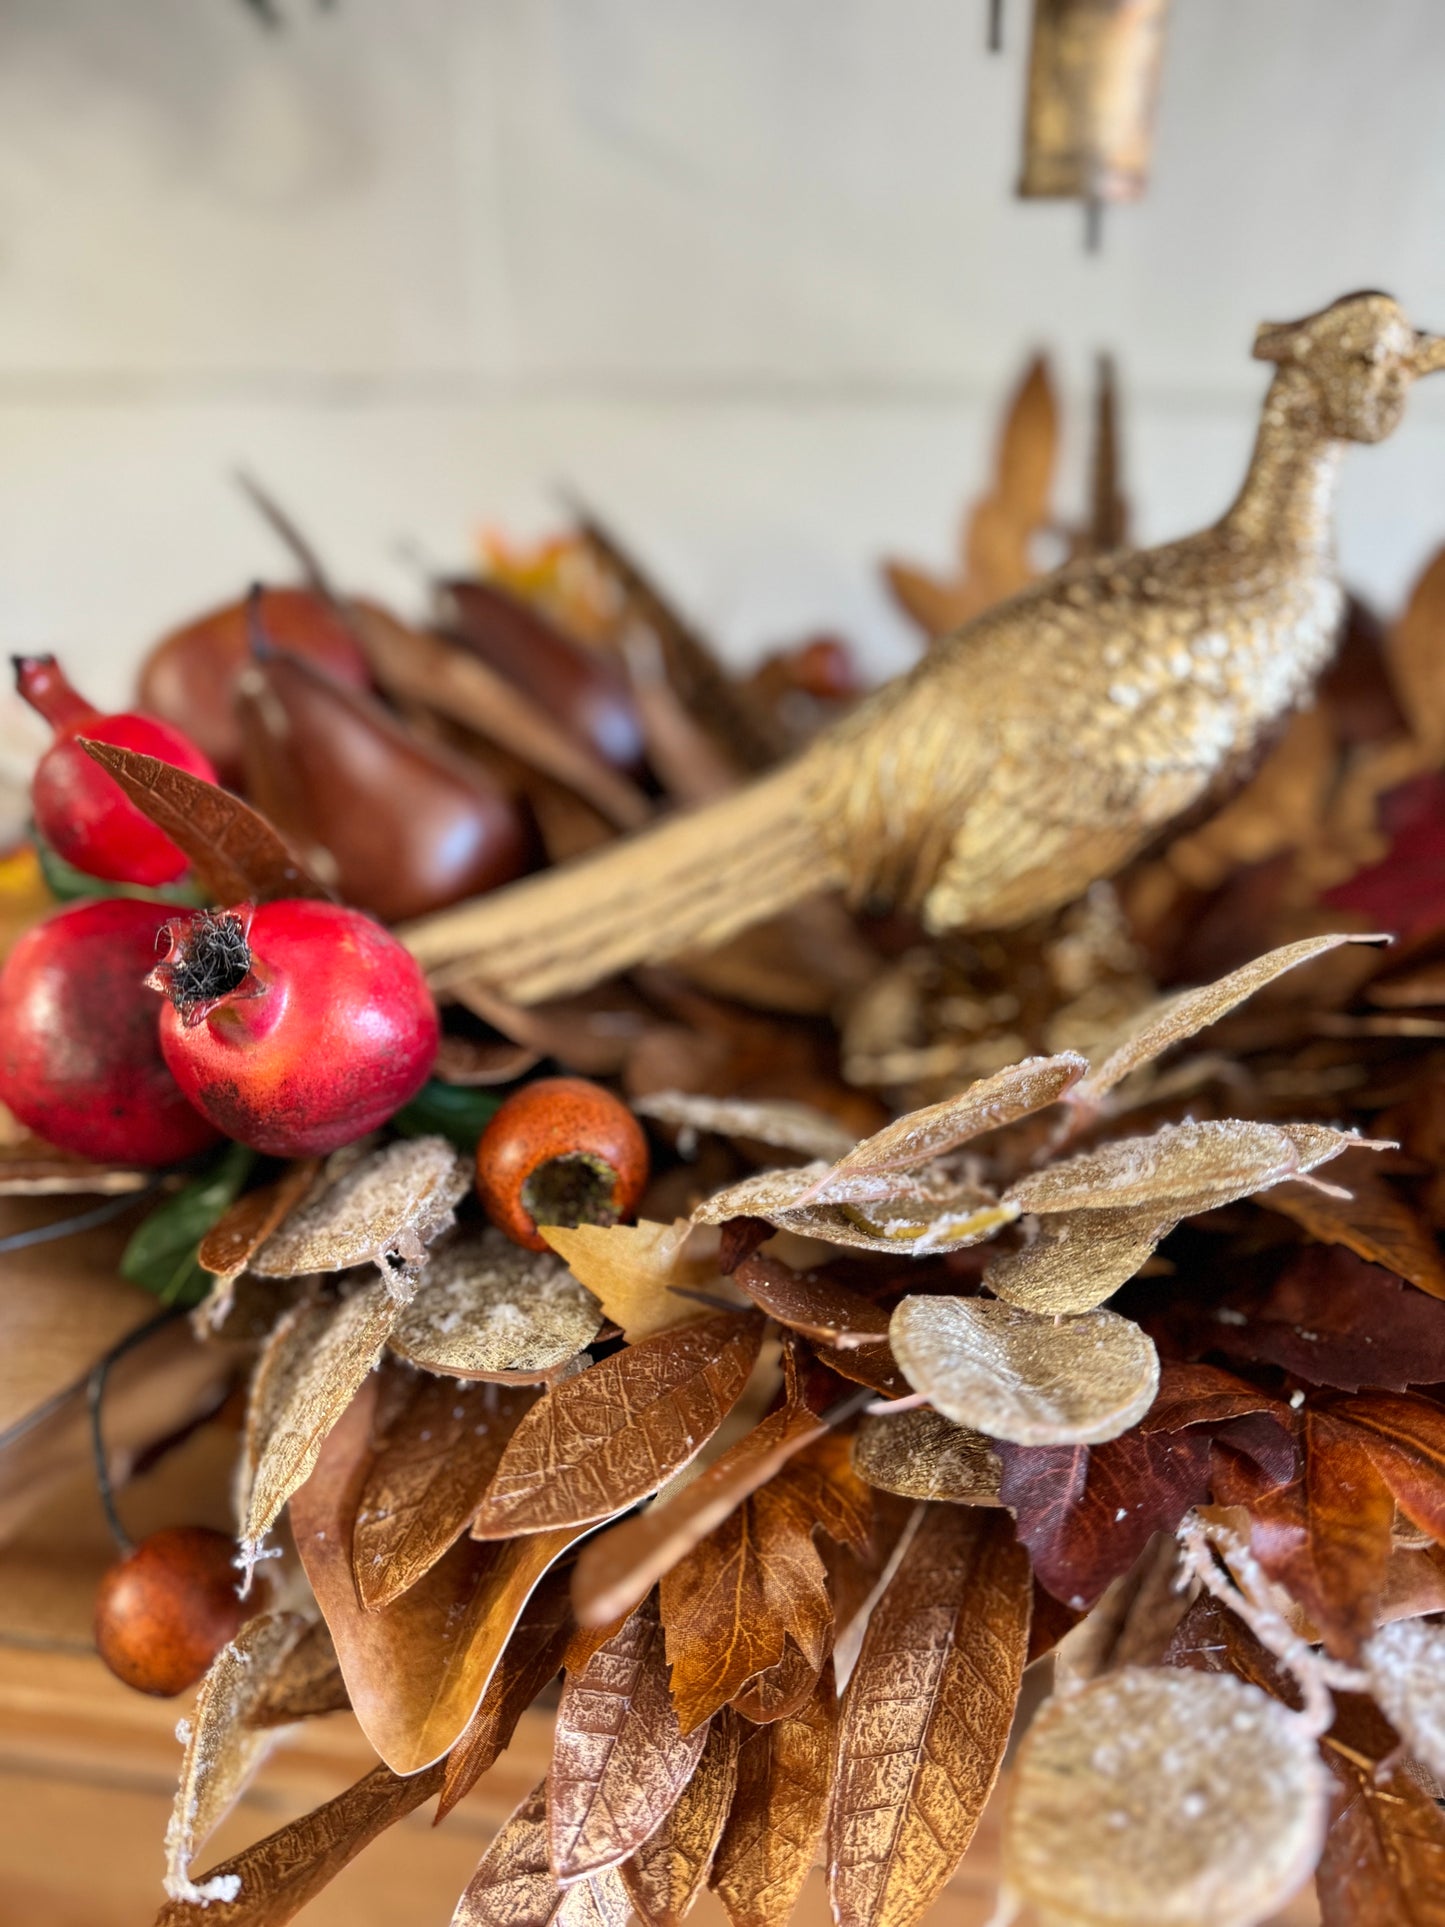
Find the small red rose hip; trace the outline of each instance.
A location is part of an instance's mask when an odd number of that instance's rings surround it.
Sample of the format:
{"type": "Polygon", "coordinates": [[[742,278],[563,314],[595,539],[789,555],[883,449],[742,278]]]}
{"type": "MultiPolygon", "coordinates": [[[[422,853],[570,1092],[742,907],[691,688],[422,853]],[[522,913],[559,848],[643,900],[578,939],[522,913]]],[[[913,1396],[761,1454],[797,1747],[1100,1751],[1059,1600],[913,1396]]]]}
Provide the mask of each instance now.
{"type": "Polygon", "coordinates": [[[629,1108],[606,1089],[578,1077],[536,1079],[508,1097],[490,1120],[478,1144],[476,1190],[491,1221],[517,1244],[536,1250],[548,1249],[538,1225],[613,1224],[634,1213],[648,1180],[649,1156],[645,1133],[629,1108]]]}
{"type": "Polygon", "coordinates": [[[53,656],[14,657],[17,691],[56,730],[55,739],[38,763],[32,783],[32,808],[38,833],[65,862],[93,877],[151,887],[172,883],[186,871],[189,860],[176,844],[132,803],[112,777],[93,761],[76,739],[81,736],[152,756],[212,783],[217,777],[209,759],[184,735],[169,724],[140,713],[102,714],[69,685],[53,656]]]}
{"type": "Polygon", "coordinates": [[[102,1661],[117,1678],[138,1691],[161,1697],[177,1696],[198,1682],[222,1648],[235,1637],[245,1619],[260,1609],[254,1598],[244,1603],[239,1599],[234,1543],[223,1533],[204,1527],[165,1528],[150,1535],[104,1573],[97,1592],[93,1633],[102,1661]]]}
{"type": "Polygon", "coordinates": [[[185,1159],[215,1142],[219,1133],[185,1098],[162,1059],[153,995],[144,987],[168,913],[155,904],[128,898],[86,900],[62,910],[20,936],[0,973],[0,1099],[29,1130],[64,1150],[96,1161],[161,1166],[185,1159]]]}
{"type": "Polygon", "coordinates": [[[382,1124],[413,1097],[430,1074],[440,1037],[437,1012],[421,971],[408,952],[378,924],[360,912],[325,902],[284,900],[169,920],[170,951],[147,980],[166,997],[158,1027],[165,1060],[186,1098],[228,1136],[271,1156],[298,1156],[329,1152],[382,1124]]]}

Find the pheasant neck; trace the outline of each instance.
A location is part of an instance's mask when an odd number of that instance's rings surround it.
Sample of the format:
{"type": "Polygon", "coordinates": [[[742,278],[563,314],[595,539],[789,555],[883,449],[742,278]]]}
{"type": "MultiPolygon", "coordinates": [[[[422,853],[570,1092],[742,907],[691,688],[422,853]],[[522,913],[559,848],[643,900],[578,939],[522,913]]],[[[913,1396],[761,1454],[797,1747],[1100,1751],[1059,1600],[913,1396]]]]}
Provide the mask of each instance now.
{"type": "Polygon", "coordinates": [[[1241,492],[1224,519],[1224,526],[1252,542],[1328,561],[1333,556],[1333,513],[1336,482],[1344,443],[1327,430],[1314,384],[1301,369],[1280,369],[1267,392],[1251,462],[1241,492]]]}

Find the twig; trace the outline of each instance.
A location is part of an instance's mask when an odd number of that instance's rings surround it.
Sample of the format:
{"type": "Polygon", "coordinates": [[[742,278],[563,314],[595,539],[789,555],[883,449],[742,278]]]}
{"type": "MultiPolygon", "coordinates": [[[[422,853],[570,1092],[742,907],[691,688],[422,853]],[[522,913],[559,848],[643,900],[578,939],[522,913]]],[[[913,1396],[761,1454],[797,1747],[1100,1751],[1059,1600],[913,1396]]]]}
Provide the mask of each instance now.
{"type": "Polygon", "coordinates": [[[85,1211],[39,1226],[0,1237],[0,1256],[80,1233],[103,1225],[122,1215],[137,1202],[156,1190],[158,1181],[153,1180],[141,1188],[123,1193],[85,1211]]]}
{"type": "Polygon", "coordinates": [[[175,1308],[167,1308],[117,1341],[93,1366],[87,1382],[87,1401],[91,1444],[98,1494],[108,1526],[123,1556],[134,1552],[134,1544],[118,1514],[104,1443],[102,1423],[103,1400],[110,1370],[115,1363],[181,1314],[175,1308]]]}

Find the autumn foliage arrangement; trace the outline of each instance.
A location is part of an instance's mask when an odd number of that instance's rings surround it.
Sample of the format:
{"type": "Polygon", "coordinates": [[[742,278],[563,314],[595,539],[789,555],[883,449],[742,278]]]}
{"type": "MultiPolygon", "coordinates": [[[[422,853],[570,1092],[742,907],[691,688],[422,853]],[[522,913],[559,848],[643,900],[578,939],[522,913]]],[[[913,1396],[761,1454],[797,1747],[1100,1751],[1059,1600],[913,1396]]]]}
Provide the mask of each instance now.
{"type": "MultiPolygon", "coordinates": [[[[931,941],[908,923],[813,903],[704,955],[659,960],[585,997],[523,1010],[451,966],[435,1000],[407,952],[408,920],[718,793],[777,760],[856,693],[837,639],[817,638],[735,678],[604,528],[589,520],[536,553],[489,541],[481,579],[444,584],[427,629],[340,594],[297,538],[309,584],[207,617],[160,647],[141,688],[247,795],[140,737],[75,721],[73,780],[180,852],[180,867],[110,898],[36,818],[53,887],[83,896],[16,944],[2,979],[5,1188],[115,1189],[129,1166],[155,1194],[125,1267],[246,1361],[233,1574],[217,1591],[215,1546],[177,1534],[118,1567],[101,1598],[101,1648],[143,1690],[180,1691],[210,1658],[186,1733],[159,1923],[277,1927],[389,1825],[432,1799],[444,1821],[542,1700],[552,1725],[550,1768],[482,1855],[454,1922],[672,1926],[710,1886],[736,1927],[776,1927],[821,1861],[839,1927],[911,1927],[945,1891],[1002,1773],[1004,1898],[1054,1926],[1260,1923],[1314,1874],[1327,1927],[1434,1919],[1445,1884],[1445,1225],[1445,573],[1437,562],[1389,631],[1357,607],[1335,671],[1236,799],[1055,918],[1001,936],[931,941]],[[379,1764],[337,1800],[208,1869],[205,1840],[287,1726],[349,1705],[379,1764]],[[120,926],[143,931],[106,981],[113,1036],[75,993],[93,1083],[149,1078],[146,1112],[85,1138],[24,999],[30,976],[122,954],[120,926]]],[[[968,523],[957,581],[893,564],[893,590],[928,633],[1023,585],[1047,522],[1056,423],[1039,368],[1014,400],[992,491],[968,523]]],[[[1122,532],[1106,433],[1089,530],[1051,532],[1084,553],[1122,532]]]]}

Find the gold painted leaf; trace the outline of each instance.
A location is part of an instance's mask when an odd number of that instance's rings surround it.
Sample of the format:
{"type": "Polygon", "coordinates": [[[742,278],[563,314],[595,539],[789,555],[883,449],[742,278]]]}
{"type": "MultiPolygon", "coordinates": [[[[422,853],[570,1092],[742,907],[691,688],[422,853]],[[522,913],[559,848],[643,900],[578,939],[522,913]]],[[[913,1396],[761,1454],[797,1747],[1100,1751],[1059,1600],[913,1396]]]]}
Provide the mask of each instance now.
{"type": "Polygon", "coordinates": [[[620,1866],[662,1825],[699,1763],[708,1737],[706,1725],[683,1735],[669,1689],[664,1640],[655,1600],[649,1599],[566,1682],[554,1724],[553,1749],[546,1787],[550,1867],[562,1885],[620,1866]]]}
{"type": "Polygon", "coordinates": [[[1020,1207],[1000,1200],[983,1186],[948,1173],[894,1174],[887,1200],[804,1203],[829,1168],[816,1162],[793,1170],[768,1171],[746,1178],[705,1200],[693,1213],[694,1224],[723,1224],[740,1217],[758,1217],[778,1228],[831,1243],[893,1256],[919,1256],[978,1243],[1020,1216],[1020,1207]]]}
{"type": "Polygon", "coordinates": [[[1321,1848],[1328,1804],[1328,1776],[1306,1723],[1278,1701],[1230,1674],[1125,1667],[1045,1705],[1024,1737],[1008,1783],[1003,1842],[1005,1884],[1015,1895],[1057,1919],[1155,1927],[1252,1927],[1282,1906],[1310,1875],[1321,1848]]]}
{"type": "Polygon", "coordinates": [[[825,1828],[838,1713],[831,1668],[827,1667],[811,1699],[797,1713],[763,1726],[741,1729],[735,1793],[710,1880],[734,1927],[777,1927],[788,1920],[814,1859],[825,1828]]]}
{"type": "Polygon", "coordinates": [[[802,1102],[773,1098],[757,1100],[712,1096],[672,1090],[654,1092],[631,1101],[636,1114],[691,1132],[707,1132],[793,1151],[813,1160],[844,1158],[857,1141],[853,1134],[826,1113],[802,1102]]]}
{"type": "Polygon", "coordinates": [[[739,1738],[738,1722],[725,1711],[707,1729],[707,1742],[695,1772],[659,1828],[620,1869],[622,1880],[642,1927],[679,1927],[706,1885],[736,1787],[739,1738]]]}
{"type": "Polygon", "coordinates": [[[542,1227],[541,1234],[566,1263],[574,1276],[600,1303],[603,1312],[632,1343],[708,1315],[706,1309],[681,1294],[679,1288],[717,1288],[718,1276],[714,1253],[686,1249],[693,1225],[681,1218],[671,1225],[642,1220],[635,1225],[542,1227]]]}
{"type": "Polygon", "coordinates": [[[534,1398],[524,1389],[417,1375],[403,1408],[391,1421],[373,1457],[359,1497],[352,1543],[354,1575],[361,1605],[372,1612],[386,1606],[416,1583],[465,1531],[497,1467],[505,1444],[534,1398]]]}
{"type": "Polygon", "coordinates": [[[905,1376],[947,1419],[1019,1445],[1094,1444],[1115,1438],[1143,1417],[1158,1386],[1159,1360],[1151,1339],[1133,1322],[1104,1309],[1057,1321],[997,1301],[952,1297],[906,1297],[892,1314],[891,1346],[905,1376]]]}
{"type": "Polygon", "coordinates": [[[545,1780],[532,1791],[502,1827],[483,1856],[452,1917],[452,1927],[627,1927],[628,1899],[617,1872],[609,1870],[565,1888],[558,1885],[548,1861],[547,1784],[545,1780]]]}
{"type": "Polygon", "coordinates": [[[996,1297],[1034,1312],[1055,1315],[1085,1312],[1101,1305],[1140,1270],[1177,1221],[1173,1215],[1162,1217],[1157,1206],[1049,1213],[1040,1220],[1036,1238],[1019,1249],[994,1256],[984,1272],[983,1283],[996,1297]]]}
{"type": "Polygon", "coordinates": [[[923,1916],[955,1871],[973,1835],[998,1773],[1009,1736],[1027,1652],[1032,1590],[1028,1561],[1004,1513],[929,1506],[885,1594],[873,1612],[843,1704],[828,1834],[829,1893],[838,1927],[909,1927],[923,1916]]]}
{"type": "Polygon", "coordinates": [[[180,1727],[185,1749],[178,1788],[166,1836],[165,1892],[176,1900],[205,1901],[235,1898],[231,1882],[193,1884],[189,1873],[195,1856],[251,1780],[278,1736],[275,1729],[252,1725],[248,1716],[261,1702],[273,1674],[305,1629],[305,1620],[293,1613],[265,1613],[248,1620],[216,1657],[201,1684],[192,1715],[180,1727]]]}
{"type": "Polygon", "coordinates": [[[302,1564],[332,1635],[357,1720],[380,1757],[396,1772],[415,1773],[441,1757],[465,1731],[475,1714],[530,1596],[552,1565],[575,1540],[575,1531],[539,1533],[503,1546],[479,1545],[467,1538],[455,1545],[411,1588],[382,1610],[367,1613],[358,1602],[352,1571],[351,1546],[358,1503],[370,1468],[375,1382],[366,1386],[326,1442],[310,1478],[292,1500],[291,1522],[302,1564]]]}
{"type": "Polygon", "coordinates": [[[490,1539],[592,1522],[613,1516],[651,1494],[695,1457],[734,1405],[750,1375],[760,1349],[764,1320],[752,1312],[721,1314],[659,1334],[628,1347],[544,1393],[513,1434],[472,1529],[474,1537],[490,1539]]]}
{"type": "Polygon", "coordinates": [[[906,1498],[976,1505],[998,1505],[1002,1465],[988,1438],[978,1431],[953,1423],[928,1405],[899,1413],[863,1417],[853,1438],[852,1461],[860,1476],[873,1486],[906,1498]]]}
{"type": "Polygon", "coordinates": [[[338,1153],[342,1174],[288,1216],[251,1258],[250,1267],[260,1277],[290,1277],[343,1270],[374,1262],[387,1278],[406,1280],[426,1258],[426,1246],[454,1223],[454,1207],[471,1187],[470,1167],[443,1137],[400,1139],[351,1162],[338,1153]]]}
{"type": "Polygon", "coordinates": [[[413,1298],[397,1322],[390,1341],[391,1351],[428,1371],[462,1378],[514,1380],[544,1378],[571,1360],[594,1339],[604,1320],[597,1302],[554,1253],[527,1251],[490,1227],[482,1231],[467,1229],[433,1247],[413,1298]]]}
{"type": "Polygon", "coordinates": [[[729,1702],[730,1708],[743,1719],[757,1725],[765,1725],[796,1714],[807,1704],[816,1690],[822,1669],[810,1661],[789,1638],[785,1642],[783,1657],[771,1667],[754,1676],[729,1702]]]}
{"type": "Polygon", "coordinates": [[[287,1216],[307,1198],[321,1170],[319,1159],[296,1160],[277,1181],[241,1195],[222,1215],[200,1243],[196,1258],[201,1268],[216,1275],[216,1283],[194,1315],[198,1329],[216,1331],[224,1324],[234,1302],[235,1284],[256,1253],[287,1216]]]}

